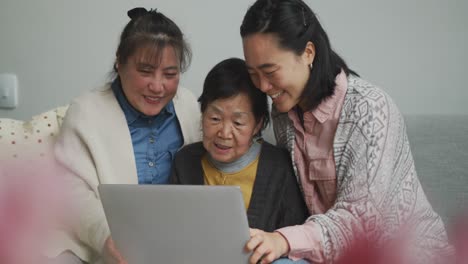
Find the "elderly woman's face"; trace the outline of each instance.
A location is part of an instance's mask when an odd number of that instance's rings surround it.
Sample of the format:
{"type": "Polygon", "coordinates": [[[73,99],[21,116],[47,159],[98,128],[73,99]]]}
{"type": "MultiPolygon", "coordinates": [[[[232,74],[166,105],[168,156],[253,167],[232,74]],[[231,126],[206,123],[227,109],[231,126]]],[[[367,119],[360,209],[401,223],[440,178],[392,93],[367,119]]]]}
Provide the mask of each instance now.
{"type": "Polygon", "coordinates": [[[125,64],[118,64],[118,73],[121,80],[123,91],[130,104],[137,110],[145,115],[150,116],[158,115],[161,111],[172,99],[175,95],[178,87],[180,76],[180,71],[179,62],[173,47],[167,46],[160,52],[159,56],[151,56],[152,54],[148,48],[141,48],[131,56],[130,56],[125,64]]]}
{"type": "Polygon", "coordinates": [[[253,114],[250,99],[246,94],[241,94],[225,99],[219,99],[214,101],[208,105],[203,115],[202,121],[203,125],[203,145],[214,160],[221,162],[232,162],[238,159],[248,151],[253,141],[253,137],[260,130],[261,122],[257,123],[253,114]]]}

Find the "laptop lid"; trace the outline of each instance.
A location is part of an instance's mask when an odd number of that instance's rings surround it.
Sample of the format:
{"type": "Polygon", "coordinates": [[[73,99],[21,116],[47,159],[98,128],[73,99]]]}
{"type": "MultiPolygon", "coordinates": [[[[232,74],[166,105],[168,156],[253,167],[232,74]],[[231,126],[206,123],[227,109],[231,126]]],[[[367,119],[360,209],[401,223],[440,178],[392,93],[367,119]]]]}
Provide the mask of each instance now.
{"type": "Polygon", "coordinates": [[[224,263],[231,264],[248,263],[249,254],[245,253],[244,247],[249,238],[248,222],[240,188],[235,186],[205,186],[183,185],[133,185],[105,184],[97,186],[99,191],[106,216],[114,242],[119,250],[129,263],[134,264],[161,263],[173,264],[190,263],[224,263]]]}

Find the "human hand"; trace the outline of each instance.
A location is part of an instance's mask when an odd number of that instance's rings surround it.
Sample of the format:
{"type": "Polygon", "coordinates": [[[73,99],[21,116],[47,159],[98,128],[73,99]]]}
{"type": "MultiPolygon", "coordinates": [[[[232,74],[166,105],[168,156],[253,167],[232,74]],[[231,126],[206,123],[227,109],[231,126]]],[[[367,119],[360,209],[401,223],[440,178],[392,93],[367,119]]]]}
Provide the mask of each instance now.
{"type": "Polygon", "coordinates": [[[115,244],[110,236],[106,239],[106,241],[104,247],[104,254],[103,252],[104,263],[109,264],[128,264],[128,263],[123,257],[120,253],[115,245],[115,244]]]}
{"type": "Polygon", "coordinates": [[[276,232],[265,232],[261,230],[257,229],[250,229],[250,238],[245,247],[248,252],[254,251],[253,252],[249,260],[249,264],[254,264],[259,263],[263,264],[270,263],[284,255],[289,252],[289,245],[287,241],[280,233],[276,232]]]}

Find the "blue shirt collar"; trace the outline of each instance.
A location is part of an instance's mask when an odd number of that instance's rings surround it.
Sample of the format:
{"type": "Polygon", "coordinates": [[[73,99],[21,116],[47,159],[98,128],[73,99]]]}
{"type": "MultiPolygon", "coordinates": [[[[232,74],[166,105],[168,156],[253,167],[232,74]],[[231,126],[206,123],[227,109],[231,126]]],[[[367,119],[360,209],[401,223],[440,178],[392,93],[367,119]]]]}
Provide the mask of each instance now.
{"type": "Polygon", "coordinates": [[[161,115],[168,116],[175,115],[175,109],[172,100],[164,107],[158,115],[154,116],[147,116],[135,109],[128,101],[123,91],[121,84],[120,78],[118,77],[112,82],[111,87],[117,100],[125,115],[127,121],[127,125],[131,125],[133,123],[138,120],[146,120],[151,119],[156,120],[157,117],[161,115]]]}

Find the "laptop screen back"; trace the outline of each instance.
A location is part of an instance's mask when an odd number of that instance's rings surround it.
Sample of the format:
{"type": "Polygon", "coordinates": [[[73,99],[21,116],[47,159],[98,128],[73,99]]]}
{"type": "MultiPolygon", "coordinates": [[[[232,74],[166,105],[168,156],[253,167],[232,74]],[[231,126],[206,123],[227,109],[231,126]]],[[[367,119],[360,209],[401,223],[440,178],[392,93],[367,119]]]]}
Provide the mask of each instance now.
{"type": "Polygon", "coordinates": [[[119,250],[129,263],[135,264],[158,263],[231,263],[235,264],[248,263],[248,254],[244,252],[244,247],[249,238],[248,224],[240,187],[230,186],[157,185],[125,185],[109,184],[98,187],[106,216],[114,242],[119,250]]]}

